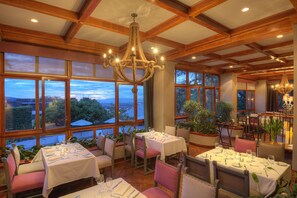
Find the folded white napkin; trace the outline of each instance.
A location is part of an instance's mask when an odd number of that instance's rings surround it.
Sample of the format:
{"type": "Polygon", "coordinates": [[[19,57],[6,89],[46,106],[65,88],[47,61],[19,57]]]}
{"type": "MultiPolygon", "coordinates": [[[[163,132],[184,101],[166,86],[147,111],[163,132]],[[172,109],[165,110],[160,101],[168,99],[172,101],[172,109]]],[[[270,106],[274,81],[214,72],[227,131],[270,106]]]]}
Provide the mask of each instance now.
{"type": "Polygon", "coordinates": [[[131,186],[130,184],[123,180],[121,181],[123,182],[119,183],[119,185],[114,188],[112,193],[116,195],[118,195],[123,196],[125,193],[131,186]]]}

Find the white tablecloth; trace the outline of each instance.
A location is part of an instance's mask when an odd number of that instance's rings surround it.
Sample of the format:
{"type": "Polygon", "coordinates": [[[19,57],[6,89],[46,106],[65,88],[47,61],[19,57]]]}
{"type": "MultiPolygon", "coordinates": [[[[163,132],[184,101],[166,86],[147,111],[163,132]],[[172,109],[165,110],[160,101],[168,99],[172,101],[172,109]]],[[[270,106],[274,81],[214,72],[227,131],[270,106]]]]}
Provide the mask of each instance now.
{"type": "Polygon", "coordinates": [[[75,144],[70,144],[57,146],[47,147],[42,148],[37,154],[33,161],[37,161],[43,159],[46,174],[43,189],[43,196],[47,197],[53,188],[59,185],[80,179],[84,178],[93,177],[99,177],[100,175],[97,163],[95,156],[86,149],[76,142],[75,144]]]}
{"type": "Polygon", "coordinates": [[[109,197],[138,198],[145,198],[146,196],[142,194],[136,189],[131,185],[121,178],[120,178],[113,180],[111,185],[112,187],[112,194],[109,196],[105,196],[109,193],[105,192],[108,188],[103,184],[105,186],[100,186],[98,185],[73,193],[67,195],[62,197],[63,198],[94,198],[104,198],[109,197]],[[119,194],[115,193],[117,192],[122,192],[119,194]]]}
{"type": "MultiPolygon", "coordinates": [[[[211,161],[217,161],[217,163],[224,166],[231,167],[242,170],[247,169],[250,174],[250,187],[251,191],[255,191],[259,192],[259,187],[254,181],[252,177],[253,172],[258,176],[259,180],[260,190],[261,194],[267,197],[275,191],[278,181],[282,178],[288,181],[291,179],[291,170],[290,165],[283,162],[278,162],[270,163],[267,159],[256,157],[252,157],[244,153],[243,154],[237,153],[231,150],[227,149],[216,148],[209,151],[196,156],[197,158],[208,159],[211,161]]],[[[213,178],[213,168],[211,162],[211,178],[213,178]]]]}
{"type": "Polygon", "coordinates": [[[186,152],[187,150],[186,144],[184,138],[180,137],[173,136],[168,134],[157,132],[152,132],[138,133],[135,135],[140,136],[145,136],[146,142],[147,147],[150,148],[154,149],[160,152],[161,154],[160,159],[165,162],[165,156],[169,156],[180,152],[186,152]]]}

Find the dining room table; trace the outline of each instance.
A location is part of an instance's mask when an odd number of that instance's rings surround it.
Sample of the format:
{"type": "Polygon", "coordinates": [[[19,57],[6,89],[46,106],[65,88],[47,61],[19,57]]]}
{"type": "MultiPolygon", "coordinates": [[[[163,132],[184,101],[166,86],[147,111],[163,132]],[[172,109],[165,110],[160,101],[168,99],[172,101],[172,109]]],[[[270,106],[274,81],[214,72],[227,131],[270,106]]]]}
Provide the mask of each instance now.
{"type": "Polygon", "coordinates": [[[166,133],[155,131],[151,131],[149,132],[139,133],[135,134],[140,137],[145,135],[146,144],[148,148],[151,148],[156,150],[160,152],[160,160],[165,161],[165,157],[168,156],[178,153],[184,152],[188,152],[187,151],[186,143],[184,138],[171,135],[166,133]]]}
{"type": "Polygon", "coordinates": [[[75,192],[71,193],[61,197],[62,198],[146,198],[146,196],[144,195],[130,184],[122,178],[118,178],[113,180],[105,182],[98,183],[97,185],[91,187],[75,192]]]}
{"type": "Polygon", "coordinates": [[[33,160],[34,161],[38,161],[43,160],[45,168],[45,177],[42,194],[44,197],[48,197],[53,188],[59,185],[74,181],[85,178],[95,178],[100,177],[100,174],[96,158],[92,153],[78,143],[73,143],[69,144],[65,144],[54,146],[48,146],[41,148],[33,160]]]}
{"type": "MultiPolygon", "coordinates": [[[[247,170],[249,171],[250,192],[254,192],[259,193],[265,197],[269,197],[276,190],[278,183],[284,180],[289,182],[291,179],[291,166],[285,162],[270,160],[263,158],[258,157],[251,154],[235,152],[234,150],[230,149],[226,149],[219,147],[200,154],[195,157],[197,158],[204,159],[208,159],[211,161],[216,161],[218,165],[229,167],[230,169],[247,170]],[[259,183],[255,182],[253,178],[253,173],[258,177],[259,183]]],[[[211,164],[211,174],[212,182],[214,181],[213,170],[213,163],[209,163],[211,164]]]]}

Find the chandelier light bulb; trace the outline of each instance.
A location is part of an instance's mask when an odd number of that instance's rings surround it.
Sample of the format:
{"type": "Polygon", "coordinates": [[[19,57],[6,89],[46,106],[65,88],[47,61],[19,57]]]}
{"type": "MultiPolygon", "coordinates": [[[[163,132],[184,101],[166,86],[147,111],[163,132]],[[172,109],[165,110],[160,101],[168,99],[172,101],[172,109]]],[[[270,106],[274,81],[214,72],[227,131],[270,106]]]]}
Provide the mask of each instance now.
{"type": "Polygon", "coordinates": [[[119,63],[120,62],[119,58],[117,58],[115,59],[116,63],[119,63]]]}
{"type": "Polygon", "coordinates": [[[135,48],[133,46],[132,48],[132,52],[135,52],[135,48]]]}
{"type": "Polygon", "coordinates": [[[104,52],[103,57],[106,58],[106,53],[105,54],[104,52]]]}
{"type": "Polygon", "coordinates": [[[162,55],[161,57],[161,61],[164,61],[165,59],[162,55]]]}
{"type": "Polygon", "coordinates": [[[154,48],[153,51],[154,54],[157,54],[158,53],[158,49],[156,48],[154,48]]]}
{"type": "Polygon", "coordinates": [[[108,52],[110,54],[112,54],[112,50],[110,48],[108,52]]]}

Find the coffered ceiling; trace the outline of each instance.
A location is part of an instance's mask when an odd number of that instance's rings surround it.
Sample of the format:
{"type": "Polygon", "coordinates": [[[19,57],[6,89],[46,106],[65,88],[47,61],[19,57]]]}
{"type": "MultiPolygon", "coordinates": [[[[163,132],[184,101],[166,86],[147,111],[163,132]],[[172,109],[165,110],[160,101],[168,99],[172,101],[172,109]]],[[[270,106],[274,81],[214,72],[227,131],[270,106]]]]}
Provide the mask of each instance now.
{"type": "Polygon", "coordinates": [[[125,49],[128,39],[129,25],[132,21],[131,13],[138,13],[136,20],[139,24],[144,51],[149,54],[152,47],[157,47],[167,60],[178,62],[179,68],[189,68],[204,71],[214,71],[223,73],[230,72],[237,72],[242,78],[253,79],[274,79],[279,77],[282,72],[292,73],[293,63],[293,39],[292,26],[297,23],[297,0],[69,0],[65,1],[55,0],[0,0],[0,35],[3,42],[17,42],[90,53],[101,56],[109,47],[119,53],[125,49]],[[32,18],[38,19],[38,23],[31,23],[32,18]],[[249,11],[242,13],[242,9],[248,7],[249,11]],[[276,37],[282,35],[281,39],[276,37]]]}

